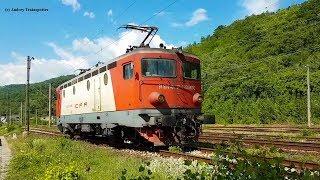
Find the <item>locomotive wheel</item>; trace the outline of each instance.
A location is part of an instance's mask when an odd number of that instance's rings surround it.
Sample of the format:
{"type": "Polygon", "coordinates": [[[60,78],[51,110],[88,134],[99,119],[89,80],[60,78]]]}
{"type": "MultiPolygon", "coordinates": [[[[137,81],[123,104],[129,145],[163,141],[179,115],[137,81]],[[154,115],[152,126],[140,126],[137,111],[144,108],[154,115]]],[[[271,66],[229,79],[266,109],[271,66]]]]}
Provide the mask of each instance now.
{"type": "Polygon", "coordinates": [[[71,132],[70,129],[69,129],[65,127],[61,126],[61,129],[63,134],[71,139],[74,139],[74,135],[75,137],[74,133],[71,132]]]}
{"type": "Polygon", "coordinates": [[[110,136],[110,140],[112,145],[116,147],[120,148],[124,147],[123,132],[122,128],[114,128],[113,133],[114,134],[110,136]]]}

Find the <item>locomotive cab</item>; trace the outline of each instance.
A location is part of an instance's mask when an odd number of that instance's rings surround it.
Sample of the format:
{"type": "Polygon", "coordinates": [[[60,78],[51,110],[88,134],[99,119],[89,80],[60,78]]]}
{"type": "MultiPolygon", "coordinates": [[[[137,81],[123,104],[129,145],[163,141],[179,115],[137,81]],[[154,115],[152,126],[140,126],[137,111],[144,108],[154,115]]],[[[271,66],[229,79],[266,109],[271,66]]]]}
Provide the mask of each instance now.
{"type": "Polygon", "coordinates": [[[200,124],[197,118],[201,113],[201,104],[203,99],[201,95],[201,84],[200,61],[195,56],[185,53],[181,53],[176,50],[171,50],[152,48],[142,48],[132,51],[135,53],[134,57],[135,61],[125,62],[121,63],[123,67],[118,69],[123,69],[123,79],[118,81],[123,82],[124,88],[119,87],[119,93],[127,96],[120,96],[116,101],[121,109],[129,109],[134,106],[139,120],[133,122],[140,122],[139,127],[144,127],[136,129],[141,136],[157,145],[161,145],[171,143],[182,143],[197,139],[200,132],[200,124]],[[169,142],[163,142],[164,140],[169,142]]]}

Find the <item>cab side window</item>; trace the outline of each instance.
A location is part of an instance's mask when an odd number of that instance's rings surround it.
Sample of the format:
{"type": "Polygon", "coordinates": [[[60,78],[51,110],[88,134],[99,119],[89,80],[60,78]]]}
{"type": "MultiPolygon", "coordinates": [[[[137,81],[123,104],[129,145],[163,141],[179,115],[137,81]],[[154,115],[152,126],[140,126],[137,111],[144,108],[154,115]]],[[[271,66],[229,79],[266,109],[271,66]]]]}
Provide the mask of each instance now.
{"type": "Polygon", "coordinates": [[[126,81],[126,79],[131,79],[133,76],[133,63],[130,63],[123,65],[123,77],[126,81]]]}

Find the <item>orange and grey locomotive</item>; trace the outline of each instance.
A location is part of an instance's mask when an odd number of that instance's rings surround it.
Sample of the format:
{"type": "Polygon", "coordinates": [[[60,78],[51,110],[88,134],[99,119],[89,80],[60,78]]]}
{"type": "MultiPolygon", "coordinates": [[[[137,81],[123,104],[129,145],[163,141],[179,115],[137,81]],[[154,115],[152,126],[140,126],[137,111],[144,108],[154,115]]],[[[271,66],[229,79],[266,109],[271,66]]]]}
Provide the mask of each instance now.
{"type": "Polygon", "coordinates": [[[157,27],[146,27],[127,25],[123,28],[139,30],[149,33],[144,41],[137,47],[130,47],[125,54],[118,57],[107,64],[97,66],[89,70],[83,71],[77,76],[69,81],[65,82],[56,89],[57,98],[56,105],[56,114],[58,118],[58,128],[64,133],[71,135],[97,135],[108,136],[122,142],[142,143],[151,143],[155,146],[160,146],[176,144],[186,144],[197,141],[201,130],[201,124],[198,118],[201,114],[201,104],[203,100],[201,95],[200,66],[200,61],[196,56],[183,52],[178,49],[167,49],[161,44],[159,48],[150,48],[145,42],[148,37],[154,35],[157,30],[157,27]]]}

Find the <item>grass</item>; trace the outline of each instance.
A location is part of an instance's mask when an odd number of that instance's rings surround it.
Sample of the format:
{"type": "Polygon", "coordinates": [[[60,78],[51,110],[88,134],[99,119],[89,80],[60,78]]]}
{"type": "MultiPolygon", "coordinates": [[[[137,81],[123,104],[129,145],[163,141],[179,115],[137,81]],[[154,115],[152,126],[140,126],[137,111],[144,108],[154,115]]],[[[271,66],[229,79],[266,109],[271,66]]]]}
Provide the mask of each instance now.
{"type": "Polygon", "coordinates": [[[0,135],[3,136],[7,136],[13,134],[22,134],[20,133],[24,130],[23,129],[21,125],[13,124],[1,124],[0,127],[0,135]]]}
{"type": "Polygon", "coordinates": [[[170,152],[181,153],[182,151],[181,147],[175,146],[170,146],[169,149],[170,152]]]}
{"type": "Polygon", "coordinates": [[[10,163],[7,179],[11,180],[28,179],[59,179],[64,178],[79,179],[116,179],[120,177],[121,172],[125,167],[130,175],[136,175],[137,169],[142,162],[140,158],[120,153],[104,147],[97,146],[84,142],[74,141],[64,138],[56,138],[31,135],[25,138],[19,136],[18,139],[12,140],[9,141],[14,155],[10,163]]]}
{"type": "Polygon", "coordinates": [[[280,157],[286,159],[295,160],[303,162],[312,162],[316,163],[320,165],[320,158],[318,154],[305,152],[306,153],[300,152],[286,152],[274,147],[260,147],[258,148],[244,148],[247,153],[251,155],[257,155],[264,154],[264,156],[272,158],[276,157],[280,157]]]}
{"type": "MultiPolygon", "coordinates": [[[[167,172],[162,171],[168,166],[171,169],[176,166],[177,160],[170,160],[170,164],[166,159],[161,161],[154,158],[150,159],[146,158],[142,158],[136,155],[134,156],[101,146],[97,146],[83,141],[75,141],[61,137],[55,138],[31,134],[25,138],[19,135],[17,139],[8,138],[14,156],[10,163],[7,179],[11,180],[28,179],[119,179],[124,168],[127,170],[126,177],[136,177],[139,173],[139,167],[143,162],[151,160],[152,169],[159,169],[153,172],[153,179],[168,179],[167,172]]],[[[266,157],[282,157],[306,161],[313,161],[319,163],[320,161],[316,154],[289,153],[278,151],[266,151],[262,148],[258,149],[252,148],[245,149],[248,154],[260,154],[266,152],[266,157]]],[[[13,133],[20,134],[22,130],[21,126],[17,125],[3,126],[0,126],[0,134],[8,136],[13,133]]],[[[170,151],[180,151],[179,147],[170,147],[170,151]]],[[[305,132],[310,136],[311,132],[305,132]]],[[[184,166],[182,161],[182,166],[184,166]]]]}

